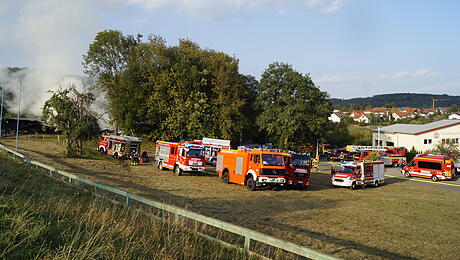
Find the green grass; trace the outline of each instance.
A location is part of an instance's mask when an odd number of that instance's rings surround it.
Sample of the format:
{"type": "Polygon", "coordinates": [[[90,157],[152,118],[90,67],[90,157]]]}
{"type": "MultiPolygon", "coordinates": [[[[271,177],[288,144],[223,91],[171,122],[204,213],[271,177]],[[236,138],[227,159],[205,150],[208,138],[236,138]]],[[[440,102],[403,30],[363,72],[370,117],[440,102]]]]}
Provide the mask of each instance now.
{"type": "Polygon", "coordinates": [[[194,232],[185,230],[182,225],[167,223],[150,219],[143,214],[133,210],[113,205],[104,200],[96,199],[90,194],[46,176],[39,170],[33,169],[23,163],[16,162],[0,152],[0,259],[159,259],[246,259],[251,257],[232,247],[226,247],[206,239],[194,232]]]}

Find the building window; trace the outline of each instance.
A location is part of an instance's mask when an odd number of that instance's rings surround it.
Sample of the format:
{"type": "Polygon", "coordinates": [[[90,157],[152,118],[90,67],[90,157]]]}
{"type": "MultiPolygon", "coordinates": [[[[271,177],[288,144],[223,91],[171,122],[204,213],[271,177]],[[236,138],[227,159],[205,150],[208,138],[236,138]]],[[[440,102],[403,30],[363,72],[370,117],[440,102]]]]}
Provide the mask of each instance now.
{"type": "Polygon", "coordinates": [[[424,139],[424,144],[432,144],[432,139],[424,139]]]}
{"type": "Polygon", "coordinates": [[[391,142],[387,141],[386,144],[388,146],[394,146],[394,142],[391,142]]]}

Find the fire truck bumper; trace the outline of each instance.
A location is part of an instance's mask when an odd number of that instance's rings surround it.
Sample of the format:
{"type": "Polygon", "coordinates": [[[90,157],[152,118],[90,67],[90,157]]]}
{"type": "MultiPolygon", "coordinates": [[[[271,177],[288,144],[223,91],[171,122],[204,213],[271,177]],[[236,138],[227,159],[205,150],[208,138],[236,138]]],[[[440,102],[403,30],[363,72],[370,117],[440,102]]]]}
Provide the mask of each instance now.
{"type": "MultiPolygon", "coordinates": [[[[349,187],[351,186],[353,181],[347,178],[332,178],[331,181],[332,181],[332,185],[336,186],[349,187]]],[[[357,181],[357,185],[362,185],[362,183],[361,181],[357,181]]]]}
{"type": "Polygon", "coordinates": [[[199,166],[183,166],[182,169],[184,172],[203,172],[205,171],[205,167],[199,166]]]}
{"type": "Polygon", "coordinates": [[[284,186],[286,183],[286,179],[281,177],[259,177],[257,180],[257,184],[261,186],[266,186],[273,185],[284,186]]]}

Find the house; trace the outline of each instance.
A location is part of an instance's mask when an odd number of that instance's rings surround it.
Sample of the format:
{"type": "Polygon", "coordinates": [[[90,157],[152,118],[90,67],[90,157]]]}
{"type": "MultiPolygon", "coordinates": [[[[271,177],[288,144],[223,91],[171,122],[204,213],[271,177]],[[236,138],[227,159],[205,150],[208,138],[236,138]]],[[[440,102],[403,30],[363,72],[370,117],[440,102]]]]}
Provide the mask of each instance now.
{"type": "Polygon", "coordinates": [[[347,116],[344,113],[340,112],[335,112],[331,114],[332,115],[328,117],[329,120],[333,122],[337,123],[341,122],[341,119],[345,116],[347,116]]]}
{"type": "Polygon", "coordinates": [[[459,143],[460,135],[460,120],[441,120],[423,125],[409,124],[395,124],[377,129],[373,129],[373,144],[376,145],[380,143],[384,146],[392,146],[405,147],[409,150],[413,147],[418,151],[425,152],[433,150],[436,144],[450,142],[459,143]]]}
{"type": "Polygon", "coordinates": [[[456,112],[458,113],[454,113],[449,116],[448,119],[460,120],[460,112],[456,112]]]}
{"type": "Polygon", "coordinates": [[[363,113],[354,113],[354,116],[352,116],[353,120],[357,122],[360,122],[368,124],[372,121],[371,120],[372,114],[371,113],[367,113],[361,112],[363,113]]]}
{"type": "Polygon", "coordinates": [[[393,112],[392,115],[393,119],[397,121],[398,120],[408,118],[415,118],[415,113],[407,111],[395,111],[397,112],[393,112]]]}

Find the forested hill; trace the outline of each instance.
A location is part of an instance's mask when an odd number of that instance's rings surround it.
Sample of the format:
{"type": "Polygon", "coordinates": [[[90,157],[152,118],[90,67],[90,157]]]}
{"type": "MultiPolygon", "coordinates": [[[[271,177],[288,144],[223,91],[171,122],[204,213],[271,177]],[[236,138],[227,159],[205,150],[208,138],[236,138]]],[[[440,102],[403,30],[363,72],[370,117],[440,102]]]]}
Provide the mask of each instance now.
{"type": "Polygon", "coordinates": [[[436,107],[447,107],[451,106],[455,104],[460,105],[460,96],[438,95],[426,94],[404,93],[396,93],[394,94],[387,94],[377,95],[370,97],[361,98],[341,99],[332,98],[331,100],[334,105],[346,106],[355,104],[360,105],[370,105],[374,107],[383,106],[389,104],[393,104],[399,107],[432,107],[432,103],[433,99],[448,99],[444,101],[436,101],[436,107]]]}

